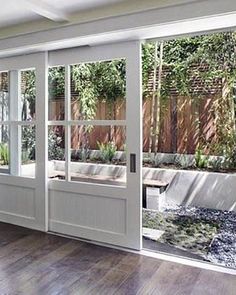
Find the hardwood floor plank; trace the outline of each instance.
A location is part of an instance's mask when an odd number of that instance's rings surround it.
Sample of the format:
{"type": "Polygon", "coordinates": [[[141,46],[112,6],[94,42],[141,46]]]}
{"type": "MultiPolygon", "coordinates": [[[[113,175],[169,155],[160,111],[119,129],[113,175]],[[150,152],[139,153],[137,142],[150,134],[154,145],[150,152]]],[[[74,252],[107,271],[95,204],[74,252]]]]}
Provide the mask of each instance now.
{"type": "MultiPolygon", "coordinates": [[[[151,276],[155,273],[162,264],[162,262],[158,260],[153,260],[152,258],[148,257],[143,257],[145,258],[141,260],[141,263],[138,263],[134,270],[128,277],[121,285],[115,294],[117,295],[120,294],[128,294],[132,292],[136,295],[143,286],[145,284],[149,281],[151,276]]],[[[128,264],[128,259],[127,262],[128,264]]]]}
{"type": "MultiPolygon", "coordinates": [[[[69,291],[69,294],[90,294],[91,290],[96,286],[97,282],[105,276],[109,271],[109,269],[101,267],[94,265],[93,267],[82,275],[69,286],[68,287],[67,291],[69,291]]],[[[66,290],[61,290],[62,294],[64,294],[66,290]]]]}
{"type": "Polygon", "coordinates": [[[176,295],[189,295],[192,289],[192,287],[195,283],[201,270],[197,268],[191,267],[169,262],[163,262],[160,267],[150,278],[142,287],[137,294],[139,295],[148,294],[156,294],[167,295],[171,294],[176,295]]]}
{"type": "Polygon", "coordinates": [[[49,270],[54,273],[54,278],[59,271],[60,274],[60,269],[57,265],[57,267],[52,266],[57,262],[81,246],[75,241],[68,241],[64,244],[57,248],[46,255],[42,257],[40,257],[23,268],[17,270],[18,271],[8,275],[5,279],[5,284],[1,280],[0,285],[0,291],[4,290],[8,291],[9,282],[14,281],[14,285],[12,286],[12,290],[22,290],[29,280],[33,280],[36,289],[38,289],[47,282],[47,278],[45,281],[43,279],[35,284],[35,278],[37,282],[38,275],[41,276],[45,272],[49,270]]]}
{"type": "Polygon", "coordinates": [[[209,295],[235,295],[236,293],[236,276],[221,273],[202,270],[196,282],[192,287],[191,295],[196,295],[200,294],[209,295]]]}
{"type": "MultiPolygon", "coordinates": [[[[84,294],[95,295],[110,295],[115,293],[115,292],[119,287],[127,278],[129,275],[127,272],[115,269],[116,268],[114,268],[107,272],[107,274],[96,284],[95,284],[93,288],[84,294]]],[[[74,294],[78,294],[80,293],[76,293],[74,294]]]]}
{"type": "Polygon", "coordinates": [[[4,223],[0,223],[1,224],[0,229],[1,236],[0,243],[0,249],[5,246],[21,238],[28,236],[28,235],[33,233],[34,232],[30,229],[27,229],[22,227],[18,227],[4,223]]]}

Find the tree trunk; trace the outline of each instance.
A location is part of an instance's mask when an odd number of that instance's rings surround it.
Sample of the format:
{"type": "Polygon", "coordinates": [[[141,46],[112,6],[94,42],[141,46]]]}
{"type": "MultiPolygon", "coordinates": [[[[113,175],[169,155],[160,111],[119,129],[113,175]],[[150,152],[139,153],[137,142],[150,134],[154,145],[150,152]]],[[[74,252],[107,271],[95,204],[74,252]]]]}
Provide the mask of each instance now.
{"type": "Polygon", "coordinates": [[[155,126],[155,155],[157,154],[158,150],[159,141],[160,131],[160,127],[161,119],[160,121],[161,111],[161,95],[162,79],[163,61],[164,42],[162,41],[160,44],[159,64],[158,79],[158,86],[156,96],[156,107],[155,126]]]}
{"type": "Polygon", "coordinates": [[[150,122],[150,126],[149,143],[149,147],[148,151],[149,155],[151,154],[153,145],[154,137],[154,125],[155,107],[155,103],[156,89],[157,71],[158,62],[157,59],[157,42],[155,42],[154,57],[153,77],[153,81],[152,98],[152,105],[150,122]]]}
{"type": "Polygon", "coordinates": [[[171,99],[171,105],[170,103],[171,109],[171,153],[176,153],[177,151],[177,129],[178,123],[177,106],[177,97],[175,94],[171,99]]]}

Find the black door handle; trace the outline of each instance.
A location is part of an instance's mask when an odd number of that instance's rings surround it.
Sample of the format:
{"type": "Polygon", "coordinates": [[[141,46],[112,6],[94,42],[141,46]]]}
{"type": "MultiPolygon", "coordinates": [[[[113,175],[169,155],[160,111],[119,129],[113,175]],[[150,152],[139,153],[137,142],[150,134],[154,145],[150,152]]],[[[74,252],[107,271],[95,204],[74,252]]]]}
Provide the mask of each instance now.
{"type": "Polygon", "coordinates": [[[136,154],[131,153],[130,156],[130,172],[132,173],[136,173],[136,154]]]}

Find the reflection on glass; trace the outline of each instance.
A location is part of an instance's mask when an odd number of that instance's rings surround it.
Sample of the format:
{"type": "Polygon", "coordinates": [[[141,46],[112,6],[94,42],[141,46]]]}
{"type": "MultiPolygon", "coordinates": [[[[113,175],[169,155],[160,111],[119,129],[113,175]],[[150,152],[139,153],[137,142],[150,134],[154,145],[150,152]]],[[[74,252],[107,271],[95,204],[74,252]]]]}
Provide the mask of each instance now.
{"type": "Polygon", "coordinates": [[[51,121],[60,120],[64,120],[65,114],[65,67],[59,66],[61,67],[55,67],[49,68],[49,103],[48,109],[49,109],[48,119],[51,121]]]}
{"type": "Polygon", "coordinates": [[[65,177],[65,128],[62,126],[50,126],[48,130],[48,172],[49,178],[56,179],[64,179],[65,177]]]}
{"type": "Polygon", "coordinates": [[[30,177],[35,177],[36,154],[36,149],[35,151],[36,145],[36,139],[35,134],[36,136],[36,130],[35,126],[22,126],[21,129],[21,176],[30,177]]]}
{"type": "Polygon", "coordinates": [[[0,121],[5,121],[9,120],[9,82],[8,77],[9,79],[8,72],[1,72],[0,75],[0,121]]]}
{"type": "Polygon", "coordinates": [[[126,103],[125,99],[126,85],[126,65],[124,59],[119,59],[117,60],[78,64],[71,66],[71,120],[89,120],[93,119],[102,120],[124,120],[126,116],[126,103]]]}
{"type": "Polygon", "coordinates": [[[71,157],[70,172],[72,181],[81,181],[111,185],[116,185],[120,186],[125,185],[126,179],[126,157],[125,148],[126,134],[124,126],[71,126],[71,157]]]}
{"type": "Polygon", "coordinates": [[[5,125],[1,125],[0,128],[0,173],[5,173],[3,172],[9,173],[9,164],[10,160],[9,153],[9,127],[5,125]]]}
{"type": "Polygon", "coordinates": [[[35,119],[36,111],[35,113],[36,93],[36,74],[35,70],[23,70],[25,71],[21,71],[21,120],[24,121],[31,121],[35,119]]]}

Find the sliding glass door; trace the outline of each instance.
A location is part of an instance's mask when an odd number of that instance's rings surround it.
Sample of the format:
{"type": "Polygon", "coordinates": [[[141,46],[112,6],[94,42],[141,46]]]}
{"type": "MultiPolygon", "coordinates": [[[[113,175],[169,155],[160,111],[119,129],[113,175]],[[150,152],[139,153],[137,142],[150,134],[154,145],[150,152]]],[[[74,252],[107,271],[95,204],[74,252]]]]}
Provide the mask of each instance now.
{"type": "Polygon", "coordinates": [[[137,41],[128,43],[59,51],[49,55],[49,114],[48,131],[49,149],[48,153],[49,198],[49,230],[61,233],[136,249],[141,249],[141,208],[140,204],[141,196],[141,163],[140,159],[141,123],[141,88],[140,45],[137,41]]]}

